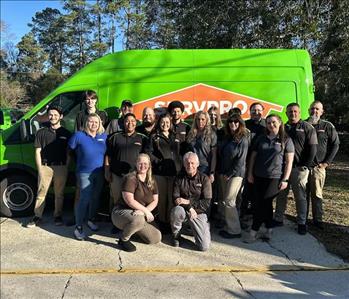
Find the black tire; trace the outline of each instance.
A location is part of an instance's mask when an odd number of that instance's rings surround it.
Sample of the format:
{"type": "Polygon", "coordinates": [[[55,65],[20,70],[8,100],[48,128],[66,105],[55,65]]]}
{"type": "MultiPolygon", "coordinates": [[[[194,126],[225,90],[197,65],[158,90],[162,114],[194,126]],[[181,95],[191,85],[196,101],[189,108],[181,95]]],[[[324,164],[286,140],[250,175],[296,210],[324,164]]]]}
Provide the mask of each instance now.
{"type": "Polygon", "coordinates": [[[1,208],[1,215],[8,217],[20,217],[32,215],[35,203],[36,195],[36,191],[37,187],[34,179],[28,175],[21,175],[11,174],[4,178],[0,183],[1,187],[1,196],[0,200],[1,208]]]}

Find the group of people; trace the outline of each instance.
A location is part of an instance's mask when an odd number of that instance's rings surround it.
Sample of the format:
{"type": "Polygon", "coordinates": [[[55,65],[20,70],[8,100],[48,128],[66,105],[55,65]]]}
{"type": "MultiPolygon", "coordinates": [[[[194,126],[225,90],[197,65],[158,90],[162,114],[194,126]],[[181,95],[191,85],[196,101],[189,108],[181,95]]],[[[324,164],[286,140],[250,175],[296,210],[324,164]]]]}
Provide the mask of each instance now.
{"type": "Polygon", "coordinates": [[[309,108],[309,120],[300,120],[300,105],[291,102],[286,108],[288,122],[284,125],[279,115],[272,114],[263,119],[264,103],[256,102],[250,106],[250,119],[245,122],[238,107],[229,111],[224,125],[217,107],[196,113],[191,126],[182,120],[185,105],[178,101],[171,102],[164,113],[157,115],[150,106],[143,110],[142,122],[138,121],[133,113],[133,103],[127,99],[122,102],[120,118],[109,121],[106,112],[96,109],[97,95],[94,91],[86,91],[85,109],[79,112],[76,118],[75,133],[71,134],[59,124],[64,114],[59,106],[48,107],[49,126],[39,129],[34,142],[39,179],[35,213],[30,225],[39,225],[42,220],[46,194],[52,180],[54,181],[55,202],[54,219],[56,225],[63,225],[62,211],[67,170],[70,161],[75,160],[76,165],[75,238],[83,241],[86,237],[83,227],[85,221],[90,230],[97,231],[96,217],[105,181],[110,185],[110,203],[111,221],[120,232],[119,244],[126,251],[135,251],[136,247],[130,240],[133,235],[138,235],[146,244],[160,243],[163,233],[171,233],[173,246],[179,247],[182,241],[181,234],[184,229],[191,230],[198,250],[204,251],[209,249],[211,241],[210,222],[215,221],[221,237],[229,239],[241,237],[242,224],[239,220],[251,210],[253,217],[252,227],[242,241],[249,243],[256,241],[260,237],[270,240],[273,226],[282,226],[289,188],[292,187],[297,209],[298,234],[304,235],[307,231],[306,224],[310,200],[312,204],[312,215],[314,224],[322,229],[322,190],[324,186],[326,169],[338,151],[339,143],[338,135],[333,125],[321,118],[323,111],[322,102],[314,101],[309,108]],[[273,213],[273,202],[276,198],[276,209],[273,213]],[[266,228],[259,232],[263,223],[266,228]]]}

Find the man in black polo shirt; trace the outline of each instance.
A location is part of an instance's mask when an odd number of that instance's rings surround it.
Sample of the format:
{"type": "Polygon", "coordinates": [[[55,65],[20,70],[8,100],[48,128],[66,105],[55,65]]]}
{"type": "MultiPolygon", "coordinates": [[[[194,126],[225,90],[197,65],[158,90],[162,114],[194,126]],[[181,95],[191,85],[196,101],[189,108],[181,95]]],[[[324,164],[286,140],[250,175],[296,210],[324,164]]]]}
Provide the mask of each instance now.
{"type": "Polygon", "coordinates": [[[339,148],[339,139],[338,134],[333,124],[320,118],[324,114],[323,104],[319,101],[314,101],[309,108],[309,114],[310,116],[307,120],[316,130],[318,141],[317,153],[311,165],[309,178],[310,196],[310,200],[308,197],[308,207],[311,198],[313,221],[314,225],[323,230],[323,225],[322,221],[323,211],[322,207],[323,195],[322,191],[325,183],[326,169],[332,162],[339,148]]]}
{"type": "Polygon", "coordinates": [[[148,144],[146,136],[135,131],[137,121],[135,115],[131,113],[127,113],[124,118],[124,131],[114,133],[107,138],[107,150],[105,160],[105,178],[110,184],[113,201],[114,206],[120,202],[121,198],[121,189],[123,180],[123,176],[135,170],[138,155],[142,152],[147,152],[147,148],[148,144]]]}
{"type": "Polygon", "coordinates": [[[35,159],[38,172],[38,188],[36,202],[34,211],[35,215],[31,222],[28,225],[31,226],[40,224],[45,205],[45,198],[53,178],[54,183],[55,204],[54,217],[55,225],[63,225],[62,214],[64,198],[64,190],[67,177],[67,143],[72,134],[69,131],[61,126],[61,120],[63,117],[61,107],[55,106],[48,107],[48,115],[50,126],[42,128],[37,132],[34,143],[35,151],[35,159]]]}
{"type": "Polygon", "coordinates": [[[180,235],[183,222],[188,221],[194,235],[196,245],[200,251],[204,251],[208,250],[211,242],[210,226],[208,220],[208,215],[210,204],[212,197],[212,187],[209,179],[205,174],[198,172],[199,160],[198,155],[192,152],[188,152],[183,156],[183,161],[185,172],[177,177],[175,180],[173,190],[173,198],[175,207],[171,211],[171,227],[173,235],[173,246],[178,247],[180,240],[180,235]]]}
{"type": "Polygon", "coordinates": [[[182,102],[178,101],[172,101],[168,106],[168,111],[172,118],[173,128],[174,133],[177,134],[178,138],[179,138],[180,142],[184,142],[188,133],[190,130],[190,125],[185,122],[181,119],[182,115],[184,111],[184,106],[182,102]]]}
{"type": "Polygon", "coordinates": [[[98,110],[96,106],[98,99],[96,92],[95,92],[91,90],[85,92],[85,99],[84,103],[85,105],[85,109],[84,109],[77,114],[75,124],[75,131],[80,131],[84,129],[85,120],[88,115],[92,113],[96,113],[101,119],[104,127],[108,124],[108,117],[106,112],[98,110]]]}
{"type": "Polygon", "coordinates": [[[286,209],[289,187],[291,184],[296,204],[297,213],[298,233],[302,235],[305,235],[307,231],[306,223],[307,211],[306,186],[308,181],[309,171],[316,154],[318,141],[314,127],[307,122],[300,119],[300,106],[296,103],[291,103],[287,105],[286,112],[288,119],[288,121],[285,126],[286,132],[292,140],[295,148],[295,152],[292,171],[290,176],[288,188],[281,192],[277,198],[276,203],[276,207],[274,217],[274,226],[282,226],[284,213],[286,209]]]}
{"type": "Polygon", "coordinates": [[[147,136],[148,138],[153,134],[156,132],[156,118],[155,114],[154,109],[150,108],[151,107],[147,107],[143,109],[142,118],[142,124],[138,125],[136,128],[136,130],[137,132],[147,136]]]}

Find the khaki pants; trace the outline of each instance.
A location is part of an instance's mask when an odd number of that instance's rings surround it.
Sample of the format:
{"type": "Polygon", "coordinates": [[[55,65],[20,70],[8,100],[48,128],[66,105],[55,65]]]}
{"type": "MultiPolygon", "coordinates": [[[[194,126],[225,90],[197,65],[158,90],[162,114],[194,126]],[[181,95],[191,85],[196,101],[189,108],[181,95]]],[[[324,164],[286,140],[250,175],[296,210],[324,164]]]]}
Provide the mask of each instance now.
{"type": "Polygon", "coordinates": [[[222,190],[223,198],[222,202],[224,209],[225,229],[228,233],[233,234],[240,234],[241,230],[238,211],[237,210],[236,203],[237,197],[241,188],[243,179],[242,177],[232,177],[227,182],[222,174],[219,177],[222,190]]]}
{"type": "Polygon", "coordinates": [[[120,203],[122,199],[122,189],[123,177],[118,176],[112,173],[112,181],[110,184],[111,193],[113,201],[112,205],[113,205],[114,208],[118,203],[120,203]]]}
{"type": "Polygon", "coordinates": [[[37,196],[36,201],[34,212],[36,217],[42,217],[45,206],[45,199],[53,178],[54,189],[55,203],[54,218],[62,215],[64,199],[64,190],[67,178],[67,173],[68,173],[66,165],[58,165],[46,166],[42,165],[39,169],[38,186],[37,196]]]}
{"type": "Polygon", "coordinates": [[[291,173],[288,186],[285,190],[280,192],[277,198],[276,203],[276,207],[274,217],[275,221],[283,221],[284,214],[287,206],[287,202],[289,189],[291,185],[295,200],[296,204],[297,216],[297,224],[306,224],[307,212],[307,208],[306,187],[308,179],[309,174],[309,170],[307,168],[293,167],[291,173]]]}
{"type": "Polygon", "coordinates": [[[308,183],[309,183],[310,191],[310,195],[312,207],[312,211],[313,221],[321,222],[322,221],[323,211],[322,207],[323,195],[323,190],[325,182],[326,174],[326,170],[327,169],[316,166],[310,171],[308,183]]]}
{"type": "Polygon", "coordinates": [[[122,236],[122,240],[126,241],[130,239],[132,235],[136,234],[138,236],[147,244],[155,244],[161,242],[161,232],[154,226],[146,221],[144,215],[134,215],[134,210],[130,209],[122,209],[114,208],[112,215],[112,221],[114,225],[123,231],[122,236]]]}
{"type": "Polygon", "coordinates": [[[158,217],[161,222],[166,223],[170,223],[170,218],[171,210],[174,206],[173,201],[173,189],[174,177],[162,176],[155,175],[154,177],[157,183],[159,195],[159,200],[157,208],[158,208],[159,217],[158,217]]]}

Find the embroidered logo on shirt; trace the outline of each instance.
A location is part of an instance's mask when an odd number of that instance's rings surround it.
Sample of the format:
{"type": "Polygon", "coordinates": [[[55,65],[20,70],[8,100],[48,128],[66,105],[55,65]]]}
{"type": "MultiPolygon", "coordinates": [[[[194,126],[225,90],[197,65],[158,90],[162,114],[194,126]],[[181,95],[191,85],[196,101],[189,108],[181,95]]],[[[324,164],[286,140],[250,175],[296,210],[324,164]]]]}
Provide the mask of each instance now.
{"type": "Polygon", "coordinates": [[[304,132],[304,129],[298,128],[297,127],[296,131],[303,132],[304,132]]]}
{"type": "Polygon", "coordinates": [[[104,139],[97,139],[97,141],[104,142],[104,139]]]}

